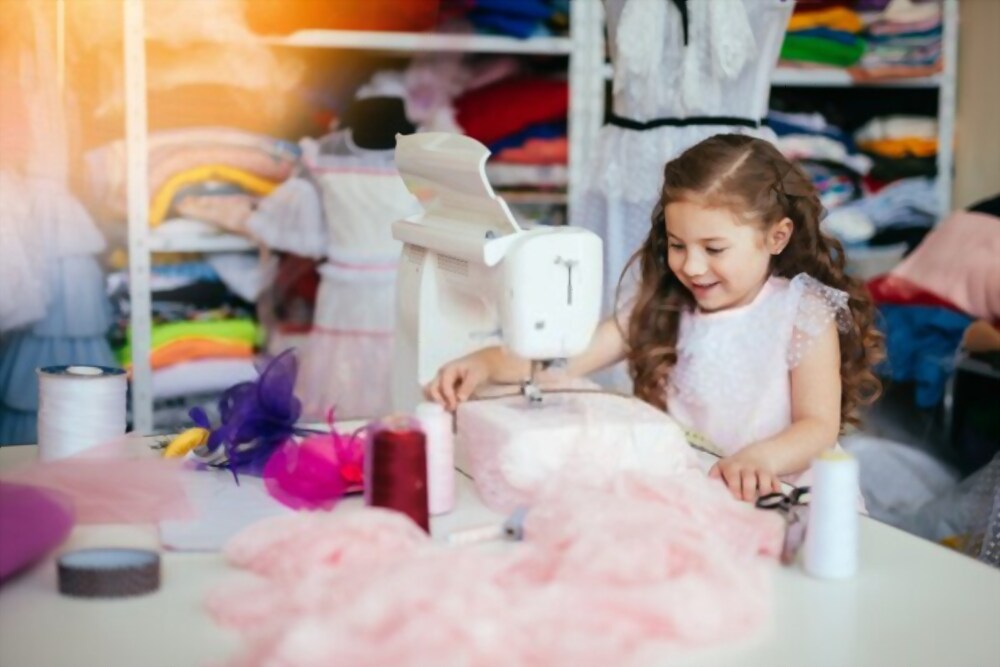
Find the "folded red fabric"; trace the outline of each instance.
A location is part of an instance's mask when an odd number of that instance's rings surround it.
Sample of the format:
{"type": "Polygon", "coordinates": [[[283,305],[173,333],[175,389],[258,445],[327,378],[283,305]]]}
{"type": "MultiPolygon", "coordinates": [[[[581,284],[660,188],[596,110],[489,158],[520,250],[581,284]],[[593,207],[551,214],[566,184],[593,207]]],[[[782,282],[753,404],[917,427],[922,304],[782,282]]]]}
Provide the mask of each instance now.
{"type": "Polygon", "coordinates": [[[567,82],[563,80],[535,77],[513,77],[469,92],[455,100],[456,119],[466,134],[486,144],[491,144],[534,124],[561,120],[567,117],[569,99],[567,82]]]}

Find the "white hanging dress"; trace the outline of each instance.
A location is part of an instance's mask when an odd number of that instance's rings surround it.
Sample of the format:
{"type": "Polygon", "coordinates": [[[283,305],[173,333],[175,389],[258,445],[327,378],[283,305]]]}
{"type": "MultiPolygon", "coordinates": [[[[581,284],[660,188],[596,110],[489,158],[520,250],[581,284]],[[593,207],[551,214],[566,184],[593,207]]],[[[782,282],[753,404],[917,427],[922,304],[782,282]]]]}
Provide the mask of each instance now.
{"type": "Polygon", "coordinates": [[[391,410],[391,369],[395,312],[395,286],[401,244],[391,237],[391,223],[422,210],[415,197],[408,191],[394,164],[394,150],[367,150],[354,145],[349,129],[330,135],[319,142],[303,140],[303,158],[310,175],[318,185],[327,224],[327,260],[320,268],[321,279],[312,329],[303,357],[297,389],[308,417],[320,419],[332,408],[337,420],[383,416],[391,410]]]}
{"type": "Polygon", "coordinates": [[[790,0],[605,0],[610,51],[614,66],[613,107],[610,122],[601,130],[573,223],[597,232],[604,241],[605,313],[612,312],[614,293],[627,259],[638,249],[648,234],[652,211],[660,195],[664,164],[703,139],[719,133],[742,133],[773,140],[775,134],[760,124],[767,112],[771,78],[794,2],[790,0]],[[686,8],[686,22],[680,8],[686,8]]]}

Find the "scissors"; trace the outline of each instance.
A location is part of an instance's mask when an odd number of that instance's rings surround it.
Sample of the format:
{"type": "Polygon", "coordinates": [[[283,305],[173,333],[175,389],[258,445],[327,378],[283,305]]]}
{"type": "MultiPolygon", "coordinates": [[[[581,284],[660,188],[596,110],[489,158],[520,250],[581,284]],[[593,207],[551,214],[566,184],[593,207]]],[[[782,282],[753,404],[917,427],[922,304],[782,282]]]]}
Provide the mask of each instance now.
{"type": "Polygon", "coordinates": [[[807,527],[810,496],[810,487],[804,486],[795,488],[788,494],[778,492],[767,494],[757,499],[755,505],[758,509],[779,511],[786,520],[786,530],[780,559],[782,564],[788,565],[794,562],[796,555],[804,540],[807,527]]]}

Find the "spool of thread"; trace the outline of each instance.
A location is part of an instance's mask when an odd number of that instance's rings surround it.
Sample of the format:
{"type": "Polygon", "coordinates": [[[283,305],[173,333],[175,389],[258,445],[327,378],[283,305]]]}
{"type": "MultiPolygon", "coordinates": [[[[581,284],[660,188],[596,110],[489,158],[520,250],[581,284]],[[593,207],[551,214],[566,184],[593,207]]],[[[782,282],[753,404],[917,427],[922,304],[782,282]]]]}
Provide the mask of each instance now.
{"type": "Polygon", "coordinates": [[[375,427],[365,458],[365,491],[366,503],[371,506],[395,510],[404,513],[425,531],[430,532],[428,507],[426,441],[425,435],[415,420],[407,418],[391,418],[375,427]]]}
{"type": "Polygon", "coordinates": [[[75,597],[102,598],[128,597],[150,593],[157,590],[160,584],[160,558],[158,553],[142,549],[118,548],[91,548],[66,553],[57,560],[58,587],[62,594],[75,597]]]}
{"type": "Polygon", "coordinates": [[[125,370],[95,366],[70,366],[45,367],[38,370],[39,388],[39,407],[37,421],[38,441],[40,456],[44,461],[70,456],[94,446],[122,436],[126,430],[126,405],[127,383],[125,370]]]}
{"type": "Polygon", "coordinates": [[[452,429],[452,417],[440,404],[428,402],[419,404],[415,410],[415,416],[425,435],[426,443],[428,496],[429,511],[431,515],[445,514],[453,510],[455,501],[454,435],[452,429]]]}
{"type": "Polygon", "coordinates": [[[839,450],[825,452],[812,465],[813,481],[811,485],[811,494],[808,524],[804,547],[803,565],[806,572],[812,576],[827,579],[845,579],[854,575],[858,566],[858,536],[859,522],[857,504],[859,470],[857,461],[848,453],[839,450]]]}

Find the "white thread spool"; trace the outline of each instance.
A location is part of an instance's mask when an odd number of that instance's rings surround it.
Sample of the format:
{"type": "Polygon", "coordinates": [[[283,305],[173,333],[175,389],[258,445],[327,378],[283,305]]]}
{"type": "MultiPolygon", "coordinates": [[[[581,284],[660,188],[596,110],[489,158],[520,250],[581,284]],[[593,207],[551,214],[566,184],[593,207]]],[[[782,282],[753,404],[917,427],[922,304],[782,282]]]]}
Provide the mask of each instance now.
{"type": "Polygon", "coordinates": [[[428,494],[428,508],[431,515],[438,515],[448,513],[454,508],[455,494],[454,443],[451,415],[438,403],[420,403],[415,410],[415,416],[425,434],[426,441],[428,494]]]}
{"type": "Polygon", "coordinates": [[[69,456],[124,435],[126,428],[126,404],[127,382],[124,370],[93,366],[54,366],[38,369],[39,389],[39,407],[37,421],[38,441],[40,456],[43,460],[52,460],[69,456]]]}
{"type": "Polygon", "coordinates": [[[848,453],[838,450],[832,450],[823,453],[812,465],[813,481],[811,487],[809,517],[804,547],[803,565],[806,572],[815,577],[827,579],[845,579],[854,575],[858,566],[858,538],[859,522],[857,504],[859,472],[857,460],[848,453]]]}

